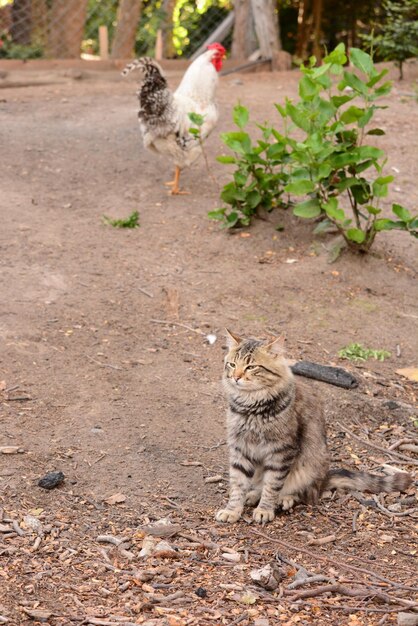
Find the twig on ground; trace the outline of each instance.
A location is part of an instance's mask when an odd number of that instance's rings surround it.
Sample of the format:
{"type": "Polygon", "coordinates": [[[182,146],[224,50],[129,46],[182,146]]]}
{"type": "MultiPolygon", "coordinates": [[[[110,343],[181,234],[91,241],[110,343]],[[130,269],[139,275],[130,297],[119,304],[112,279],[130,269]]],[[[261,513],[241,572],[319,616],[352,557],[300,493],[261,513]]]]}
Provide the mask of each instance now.
{"type": "Polygon", "coordinates": [[[393,444],[389,446],[388,450],[394,450],[401,446],[405,444],[417,443],[418,441],[417,439],[406,438],[402,438],[395,442],[393,444]]]}
{"type": "Polygon", "coordinates": [[[151,293],[145,289],[140,287],[137,287],[138,290],[142,293],[151,298],[153,298],[154,297],[152,293],[151,293]]]}
{"type": "Polygon", "coordinates": [[[101,362],[88,355],[86,355],[88,359],[100,366],[103,367],[105,367],[117,370],[123,370],[123,368],[117,365],[115,365],[104,363],[101,362]]]}
{"type": "Polygon", "coordinates": [[[412,508],[405,511],[400,512],[396,511],[391,511],[382,505],[376,495],[373,495],[372,497],[377,507],[381,512],[390,517],[403,517],[408,516],[417,511],[418,509],[416,508],[412,508]]]}
{"type": "Polygon", "coordinates": [[[360,511],[358,510],[354,513],[352,521],[352,532],[355,533],[357,532],[357,520],[360,513],[360,511]]]}
{"type": "Polygon", "coordinates": [[[343,426],[340,422],[336,421],[336,425],[344,432],[354,439],[358,441],[367,447],[375,449],[385,454],[394,458],[408,461],[412,465],[418,465],[418,461],[415,460],[407,456],[390,450],[386,448],[381,447],[367,440],[362,439],[362,438],[355,434],[350,430],[343,426]]]}
{"type": "Polygon", "coordinates": [[[315,597],[327,593],[336,593],[351,597],[374,598],[389,604],[403,604],[405,607],[412,608],[416,606],[416,602],[397,597],[393,597],[388,594],[376,589],[372,587],[368,587],[365,589],[357,589],[344,586],[338,583],[326,585],[314,589],[310,589],[296,593],[292,595],[292,591],[286,590],[283,592],[288,596],[290,601],[294,601],[311,597],[315,597]]]}
{"type": "Polygon", "coordinates": [[[277,539],[257,530],[250,530],[251,533],[262,537],[269,540],[270,542],[277,543],[290,550],[307,554],[315,560],[322,560],[337,566],[337,567],[363,573],[378,579],[389,584],[395,588],[404,589],[416,592],[418,592],[418,588],[398,583],[365,568],[358,567],[344,562],[342,560],[338,561],[321,553],[315,553],[308,549],[300,546],[296,546],[282,540],[277,539]]]}
{"type": "Polygon", "coordinates": [[[190,331],[194,332],[203,336],[205,336],[205,333],[199,329],[195,329],[188,325],[176,321],[170,320],[163,320],[151,319],[149,320],[151,323],[169,325],[179,326],[184,328],[190,331]]]}

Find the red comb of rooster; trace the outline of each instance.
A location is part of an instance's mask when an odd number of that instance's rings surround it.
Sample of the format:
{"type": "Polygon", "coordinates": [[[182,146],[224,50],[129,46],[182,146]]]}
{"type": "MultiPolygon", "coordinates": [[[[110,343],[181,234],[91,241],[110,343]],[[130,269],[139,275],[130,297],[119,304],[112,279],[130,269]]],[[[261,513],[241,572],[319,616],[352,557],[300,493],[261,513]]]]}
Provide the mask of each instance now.
{"type": "Polygon", "coordinates": [[[213,43],[208,45],[207,48],[209,50],[213,50],[211,49],[217,50],[220,54],[225,55],[226,53],[226,49],[220,43],[216,42],[213,43]]]}

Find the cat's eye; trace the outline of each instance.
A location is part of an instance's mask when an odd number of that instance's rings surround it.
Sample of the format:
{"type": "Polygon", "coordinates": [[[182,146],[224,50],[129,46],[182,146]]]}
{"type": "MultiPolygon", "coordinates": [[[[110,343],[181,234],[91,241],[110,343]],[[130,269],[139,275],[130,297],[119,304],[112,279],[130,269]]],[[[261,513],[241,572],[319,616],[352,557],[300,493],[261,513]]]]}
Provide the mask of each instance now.
{"type": "Polygon", "coordinates": [[[248,365],[245,369],[245,371],[252,370],[256,369],[257,365],[248,365]]]}
{"type": "Polygon", "coordinates": [[[236,367],[235,363],[231,362],[227,362],[227,364],[230,368],[234,369],[236,367]]]}

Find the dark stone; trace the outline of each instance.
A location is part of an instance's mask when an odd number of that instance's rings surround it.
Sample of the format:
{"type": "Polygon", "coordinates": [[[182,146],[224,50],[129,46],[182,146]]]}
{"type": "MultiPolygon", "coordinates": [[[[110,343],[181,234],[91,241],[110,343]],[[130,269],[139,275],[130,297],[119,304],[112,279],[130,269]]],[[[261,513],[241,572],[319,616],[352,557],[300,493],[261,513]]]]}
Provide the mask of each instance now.
{"type": "Polygon", "coordinates": [[[203,598],[205,598],[207,595],[207,591],[206,589],[202,587],[198,587],[195,591],[195,593],[198,597],[203,598]]]}
{"type": "Polygon", "coordinates": [[[64,481],[65,477],[62,471],[53,471],[52,472],[48,472],[45,476],[38,481],[38,485],[42,488],[50,490],[57,487],[64,481]]]}
{"type": "Polygon", "coordinates": [[[384,406],[390,410],[395,410],[399,408],[401,408],[400,407],[399,403],[393,400],[389,400],[385,402],[384,401],[384,406]]]}

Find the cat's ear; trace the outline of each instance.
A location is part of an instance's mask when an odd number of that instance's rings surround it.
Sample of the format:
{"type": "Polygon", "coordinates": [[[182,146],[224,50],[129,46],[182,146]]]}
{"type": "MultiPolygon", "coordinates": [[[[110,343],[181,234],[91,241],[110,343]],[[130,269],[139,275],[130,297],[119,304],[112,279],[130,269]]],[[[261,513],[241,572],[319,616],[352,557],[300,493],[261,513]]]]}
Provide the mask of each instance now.
{"type": "Polygon", "coordinates": [[[227,344],[230,349],[235,347],[240,344],[242,340],[239,336],[234,334],[226,328],[226,332],[227,344]]]}
{"type": "Polygon", "coordinates": [[[284,333],[283,332],[280,336],[270,341],[265,347],[266,350],[274,354],[282,356],[285,352],[285,345],[286,337],[284,333]]]}

